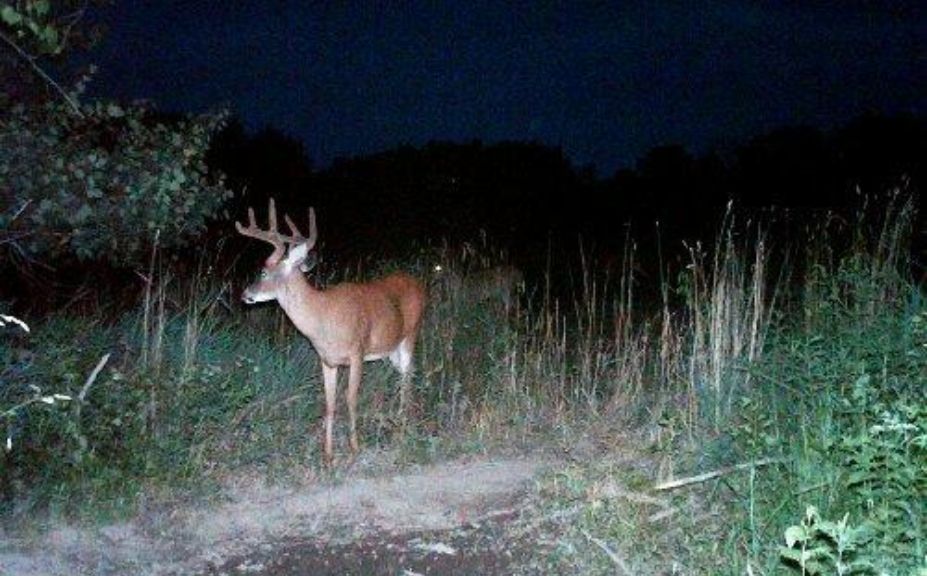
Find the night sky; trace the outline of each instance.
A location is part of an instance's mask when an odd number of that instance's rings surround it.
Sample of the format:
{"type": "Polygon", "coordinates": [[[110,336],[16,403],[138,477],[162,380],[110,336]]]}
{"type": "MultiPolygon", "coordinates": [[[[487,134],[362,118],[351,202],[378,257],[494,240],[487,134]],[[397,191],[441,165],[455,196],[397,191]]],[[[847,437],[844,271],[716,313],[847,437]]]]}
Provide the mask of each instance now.
{"type": "Polygon", "coordinates": [[[602,176],[629,165],[656,144],[681,144],[695,152],[735,144],[748,137],[783,125],[804,124],[827,130],[866,112],[926,114],[927,98],[927,2],[866,2],[847,0],[820,2],[615,2],[611,3],[487,2],[206,2],[121,0],[95,16],[110,26],[105,42],[90,55],[101,66],[93,91],[106,96],[153,99],[162,110],[199,112],[227,105],[252,129],[272,126],[302,140],[315,167],[323,167],[335,158],[376,152],[404,144],[420,145],[432,140],[470,141],[531,140],[562,147],[576,165],[594,164],[602,176]]]}

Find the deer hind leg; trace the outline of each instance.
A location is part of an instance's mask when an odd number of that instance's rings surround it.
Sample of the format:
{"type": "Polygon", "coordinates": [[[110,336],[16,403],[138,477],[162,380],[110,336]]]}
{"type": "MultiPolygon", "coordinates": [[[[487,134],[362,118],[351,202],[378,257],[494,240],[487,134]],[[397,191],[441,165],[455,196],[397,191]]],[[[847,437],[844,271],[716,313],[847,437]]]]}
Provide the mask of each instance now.
{"type": "Polygon", "coordinates": [[[405,417],[406,409],[406,405],[413,367],[414,337],[407,337],[401,341],[400,345],[390,354],[389,358],[391,362],[401,374],[400,391],[400,403],[399,410],[403,420],[405,417]]]}
{"type": "Polygon", "coordinates": [[[329,366],[323,360],[322,364],[324,389],[325,395],[325,411],[324,424],[325,432],[324,451],[326,463],[331,466],[333,459],[333,425],[335,413],[336,401],[337,379],[338,370],[337,366],[329,366]]]}
{"type": "Polygon", "coordinates": [[[356,408],[359,389],[362,377],[363,359],[359,356],[352,359],[349,368],[349,378],[347,392],[347,402],[349,415],[350,435],[350,445],[353,452],[358,452],[359,448],[359,444],[356,431],[356,408]]]}

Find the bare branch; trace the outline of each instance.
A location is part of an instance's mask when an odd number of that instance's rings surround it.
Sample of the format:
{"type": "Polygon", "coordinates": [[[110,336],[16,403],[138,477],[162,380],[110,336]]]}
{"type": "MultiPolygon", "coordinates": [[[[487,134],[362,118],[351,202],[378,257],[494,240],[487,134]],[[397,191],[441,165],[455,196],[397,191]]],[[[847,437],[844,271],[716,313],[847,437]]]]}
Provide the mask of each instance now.
{"type": "Polygon", "coordinates": [[[657,484],[654,488],[655,491],[669,490],[688,485],[702,482],[737,471],[769,465],[783,462],[782,458],[768,458],[759,460],[730,466],[713,471],[698,475],[657,484]]]}
{"type": "Polygon", "coordinates": [[[32,202],[32,199],[28,199],[16,212],[12,217],[11,220],[12,221],[16,220],[26,209],[32,202]]]}
{"type": "Polygon", "coordinates": [[[7,44],[24,60],[30,65],[34,72],[59,93],[78,117],[84,118],[84,114],[81,111],[79,106],[75,100],[52,78],[36,63],[35,58],[29,54],[12,39],[2,32],[0,32],[0,38],[7,44]]]}
{"type": "Polygon", "coordinates": [[[80,8],[69,14],[63,16],[61,20],[64,24],[59,47],[63,47],[66,46],[74,28],[83,19],[89,2],[85,1],[80,8]]]}
{"type": "Polygon", "coordinates": [[[87,379],[82,389],[79,394],[78,399],[82,404],[90,388],[95,381],[99,374],[106,364],[110,357],[110,353],[107,353],[101,358],[87,379]]]}
{"type": "Polygon", "coordinates": [[[16,244],[20,240],[34,234],[34,231],[26,231],[24,232],[16,233],[12,233],[5,237],[0,238],[0,245],[9,244],[16,244]]]}

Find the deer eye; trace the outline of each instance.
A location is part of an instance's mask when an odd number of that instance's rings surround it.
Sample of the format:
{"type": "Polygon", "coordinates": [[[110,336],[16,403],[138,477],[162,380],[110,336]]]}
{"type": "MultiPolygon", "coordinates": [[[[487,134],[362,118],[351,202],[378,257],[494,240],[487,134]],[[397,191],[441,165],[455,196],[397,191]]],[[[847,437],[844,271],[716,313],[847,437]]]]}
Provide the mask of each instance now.
{"type": "Polygon", "coordinates": [[[265,280],[269,278],[270,274],[268,270],[264,269],[262,269],[260,273],[260,278],[261,280],[265,280]]]}

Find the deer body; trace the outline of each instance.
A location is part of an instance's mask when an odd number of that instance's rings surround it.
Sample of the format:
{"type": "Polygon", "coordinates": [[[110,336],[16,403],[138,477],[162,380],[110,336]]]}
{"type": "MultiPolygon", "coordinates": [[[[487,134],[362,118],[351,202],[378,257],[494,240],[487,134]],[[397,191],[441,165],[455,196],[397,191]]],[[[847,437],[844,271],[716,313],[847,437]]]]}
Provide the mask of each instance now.
{"type": "Polygon", "coordinates": [[[332,442],[338,368],[345,365],[349,370],[347,396],[350,424],[350,442],[352,450],[357,451],[359,447],[356,432],[356,404],[364,362],[388,358],[401,374],[400,410],[404,411],[412,367],[412,359],[425,300],[424,287],[418,280],[404,273],[397,273],[367,283],[342,283],[325,290],[314,288],[303,274],[309,252],[314,245],[316,236],[314,212],[310,208],[310,236],[308,240],[302,237],[287,216],[287,222],[293,232],[293,236],[282,236],[277,232],[275,211],[272,199],[270,204],[271,222],[270,231],[261,231],[255,226],[253,212],[249,209],[250,226],[246,228],[236,223],[239,233],[274,243],[275,250],[265,263],[261,278],[244,291],[243,300],[248,303],[276,300],[299,331],[308,338],[321,359],[326,402],[325,425],[325,458],[330,463],[332,459],[332,442]],[[291,245],[287,253],[282,247],[285,243],[291,245]]]}

